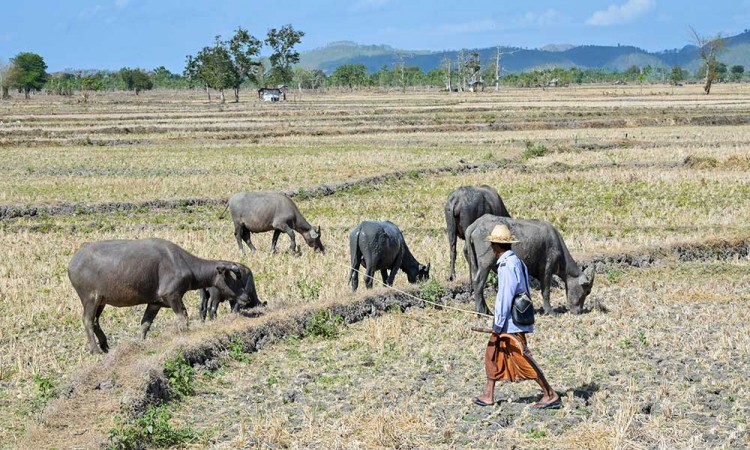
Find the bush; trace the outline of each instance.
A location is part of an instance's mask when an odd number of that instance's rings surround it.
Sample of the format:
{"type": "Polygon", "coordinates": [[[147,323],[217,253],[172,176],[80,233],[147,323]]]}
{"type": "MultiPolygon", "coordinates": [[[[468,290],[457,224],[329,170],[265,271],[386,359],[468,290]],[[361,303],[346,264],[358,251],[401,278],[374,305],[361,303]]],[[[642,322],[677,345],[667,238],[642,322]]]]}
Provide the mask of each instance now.
{"type": "Polygon", "coordinates": [[[109,430],[108,436],[109,440],[108,449],[125,450],[143,449],[148,447],[165,448],[181,445],[194,441],[199,435],[190,427],[175,428],[170,424],[171,414],[163,405],[159,407],[152,407],[142,416],[135,420],[133,424],[127,425],[119,418],[115,419],[117,426],[109,430]]]}
{"type": "Polygon", "coordinates": [[[188,363],[183,355],[178,356],[166,361],[164,367],[164,372],[168,379],[172,391],[179,397],[187,395],[191,395],[195,392],[193,384],[195,373],[195,369],[188,363]]]}
{"type": "Polygon", "coordinates": [[[445,289],[444,289],[435,278],[431,279],[422,286],[420,290],[420,297],[425,300],[435,303],[438,303],[445,293],[445,289]]]}
{"type": "Polygon", "coordinates": [[[340,316],[333,317],[329,311],[316,311],[308,322],[306,328],[306,334],[310,336],[319,337],[326,339],[334,339],[338,337],[340,327],[343,323],[343,318],[340,316]]]}
{"type": "Polygon", "coordinates": [[[527,159],[544,156],[548,150],[544,145],[540,144],[535,144],[528,140],[525,141],[526,149],[522,155],[525,159],[527,159]]]}

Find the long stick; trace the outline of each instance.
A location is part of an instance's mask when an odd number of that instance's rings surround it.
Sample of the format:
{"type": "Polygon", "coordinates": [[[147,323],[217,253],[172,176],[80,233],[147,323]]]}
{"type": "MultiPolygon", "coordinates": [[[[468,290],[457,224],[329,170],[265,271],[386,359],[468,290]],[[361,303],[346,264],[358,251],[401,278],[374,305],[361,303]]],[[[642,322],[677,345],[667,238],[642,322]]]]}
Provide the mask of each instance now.
{"type": "Polygon", "coordinates": [[[487,333],[491,334],[495,332],[491,329],[480,327],[471,327],[471,330],[477,332],[487,333]]]}

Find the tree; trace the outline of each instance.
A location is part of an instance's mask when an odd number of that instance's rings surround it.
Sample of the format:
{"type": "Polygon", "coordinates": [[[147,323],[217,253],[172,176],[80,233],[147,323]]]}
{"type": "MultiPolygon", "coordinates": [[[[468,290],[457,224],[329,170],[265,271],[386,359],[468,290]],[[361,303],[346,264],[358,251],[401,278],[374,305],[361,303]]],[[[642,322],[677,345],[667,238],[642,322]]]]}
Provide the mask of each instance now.
{"type": "Polygon", "coordinates": [[[361,86],[366,84],[368,78],[366,66],[362,64],[348,64],[337,67],[329,79],[334,85],[341,86],[347,86],[351,90],[356,86],[361,86]]]}
{"type": "Polygon", "coordinates": [[[704,91],[706,95],[710,94],[711,87],[713,83],[717,78],[718,74],[716,70],[719,64],[717,59],[719,54],[725,49],[725,42],[719,33],[715,38],[707,38],[698,34],[696,30],[691,27],[693,41],[699,49],[699,57],[703,60],[704,66],[705,80],[704,91]]]}
{"type": "Polygon", "coordinates": [[[678,65],[677,65],[673,67],[672,68],[669,79],[671,83],[673,86],[677,84],[685,79],[685,73],[683,69],[678,65]]]}
{"type": "Polygon", "coordinates": [[[2,92],[0,99],[5,100],[10,98],[9,92],[9,82],[8,75],[12,66],[0,60],[0,88],[2,92]]]}
{"type": "Polygon", "coordinates": [[[719,62],[716,68],[717,80],[722,82],[725,81],[728,70],[728,69],[725,63],[721,62],[719,62]]]}
{"type": "Polygon", "coordinates": [[[214,45],[210,47],[205,47],[194,57],[188,54],[184,72],[185,78],[199,82],[205,87],[209,102],[211,98],[209,88],[219,90],[222,104],[225,102],[224,90],[230,88],[234,89],[235,102],[239,102],[239,91],[242,84],[245,80],[257,81],[259,75],[262,70],[262,64],[253,58],[260,53],[261,42],[240,26],[230,41],[221,41],[221,36],[216,36],[214,45]]]}
{"type": "Polygon", "coordinates": [[[46,71],[47,66],[43,59],[40,55],[26,52],[27,53],[20,53],[11,59],[12,67],[8,75],[8,82],[9,86],[23,91],[26,99],[30,98],[29,94],[32,90],[37,91],[41,90],[47,81],[48,75],[46,71]]]}
{"type": "Polygon", "coordinates": [[[152,89],[154,84],[148,73],[140,69],[136,69],[122,68],[119,73],[128,90],[134,91],[137,96],[141,91],[152,89]]]}
{"type": "Polygon", "coordinates": [[[263,71],[263,67],[258,60],[253,58],[258,56],[260,52],[262,44],[260,40],[249,34],[247,30],[239,27],[232,38],[228,43],[229,53],[231,58],[232,70],[235,74],[233,87],[235,98],[235,102],[239,102],[239,90],[241,85],[244,81],[249,80],[257,83],[258,79],[257,77],[258,73],[263,71]]]}
{"type": "Polygon", "coordinates": [[[736,82],[739,82],[742,78],[745,70],[743,65],[735,65],[730,68],[731,76],[732,80],[736,82]]]}
{"type": "Polygon", "coordinates": [[[91,90],[92,91],[98,91],[104,89],[105,85],[103,74],[100,72],[84,76],[79,76],[79,80],[82,96],[83,103],[88,103],[91,90]]]}
{"type": "Polygon", "coordinates": [[[292,65],[298,63],[300,57],[299,52],[294,50],[294,46],[300,43],[302,37],[306,34],[302,31],[295,31],[291,24],[287,24],[279,29],[273,28],[268,31],[265,43],[273,49],[273,52],[269,59],[271,66],[270,78],[278,84],[290,84],[293,77],[292,65]]]}

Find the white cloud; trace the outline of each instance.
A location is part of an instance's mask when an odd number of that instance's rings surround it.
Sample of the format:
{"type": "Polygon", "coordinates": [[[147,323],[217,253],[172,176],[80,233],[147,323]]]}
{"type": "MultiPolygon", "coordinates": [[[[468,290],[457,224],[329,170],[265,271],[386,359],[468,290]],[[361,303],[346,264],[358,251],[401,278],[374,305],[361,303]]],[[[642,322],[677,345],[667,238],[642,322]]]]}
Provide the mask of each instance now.
{"type": "Polygon", "coordinates": [[[593,12],[595,13],[586,20],[586,24],[596,26],[607,26],[628,23],[648,13],[654,9],[656,5],[655,0],[629,0],[624,4],[620,5],[612,4],[605,10],[593,12]]]}
{"type": "Polygon", "coordinates": [[[520,29],[535,27],[543,27],[555,24],[559,24],[568,22],[568,18],[554,9],[550,9],[540,13],[529,11],[522,15],[500,21],[492,19],[488,19],[450,24],[444,24],[437,29],[438,34],[461,34],[480,33],[494,31],[520,29]]]}
{"type": "Polygon", "coordinates": [[[349,9],[353,12],[361,12],[375,10],[379,9],[387,5],[392,0],[357,0],[349,9]]]}

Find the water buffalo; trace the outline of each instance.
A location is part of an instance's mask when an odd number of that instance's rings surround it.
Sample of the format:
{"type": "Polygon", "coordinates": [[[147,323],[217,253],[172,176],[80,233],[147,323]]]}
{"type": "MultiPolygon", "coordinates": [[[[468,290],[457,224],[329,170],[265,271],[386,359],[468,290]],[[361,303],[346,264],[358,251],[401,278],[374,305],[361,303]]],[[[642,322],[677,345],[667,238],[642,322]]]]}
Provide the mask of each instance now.
{"type": "Polygon", "coordinates": [[[538,220],[517,220],[486,214],[473,223],[466,231],[466,251],[470,266],[473,292],[478,312],[490,313],[484,299],[483,291],[490,270],[497,271],[496,258],[489,243],[483,240],[497,224],[506,224],[520,242],[512,245],[512,249],[527,266],[529,275],[540,280],[545,313],[552,314],[553,310],[549,299],[552,276],[556,275],[562,279],[566,287],[568,308],[574,312],[579,313],[592,288],[594,277],[593,267],[589,267],[582,271],[570,254],[560,233],[551,223],[538,220]]]}
{"type": "Polygon", "coordinates": [[[455,267],[457,238],[465,239],[466,229],[477,219],[485,214],[492,214],[498,216],[511,217],[497,191],[488,185],[483,185],[478,187],[468,186],[459,187],[448,196],[444,210],[450,248],[450,271],[449,280],[455,280],[455,267]]]}
{"type": "Polygon", "coordinates": [[[410,252],[399,228],[391,222],[364,221],[352,230],[350,234],[351,268],[349,281],[354,292],[358,287],[358,270],[361,263],[366,269],[366,275],[364,279],[366,288],[372,288],[374,272],[379,269],[383,282],[391,286],[399,269],[405,272],[410,283],[429,279],[430,264],[425,266],[419,263],[410,252]],[[390,268],[390,273],[386,272],[390,268]]]}
{"type": "Polygon", "coordinates": [[[234,298],[241,307],[252,307],[258,304],[251,270],[243,265],[227,261],[200,259],[171,242],[161,239],[145,239],[141,240],[111,240],[84,244],[73,256],[68,267],[68,276],[83,304],[82,318],[92,353],[108,352],[107,339],[98,322],[105,305],[123,307],[147,304],[141,323],[141,337],[145,339],[147,333],[160,308],[169,307],[181,318],[180,329],[186,329],[188,322],[188,316],[182,298],[188,290],[215,287],[227,298],[234,298]]]}
{"type": "MultiPolygon", "coordinates": [[[[228,300],[230,308],[233,312],[237,312],[240,310],[240,306],[234,296],[223,294],[217,287],[211,287],[207,288],[199,289],[200,301],[199,311],[201,320],[205,320],[207,313],[210,320],[214,320],[220,303],[228,300]]],[[[266,306],[268,302],[261,302],[258,300],[255,288],[253,283],[252,293],[254,297],[251,302],[256,305],[266,306]]]]}
{"type": "Polygon", "coordinates": [[[282,232],[288,234],[291,240],[290,248],[294,253],[297,249],[294,231],[299,232],[303,237],[309,246],[323,253],[325,250],[320,238],[321,231],[319,227],[314,227],[304,218],[295,204],[289,197],[281,193],[265,192],[242,192],[234,195],[230,198],[227,207],[230,211],[234,223],[235,235],[240,250],[244,253],[243,240],[253,252],[256,248],[251,241],[251,233],[274,231],[272,242],[272,251],[276,252],[277,241],[282,232]]]}

